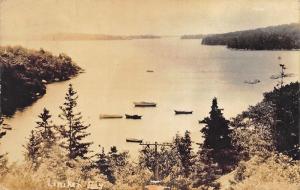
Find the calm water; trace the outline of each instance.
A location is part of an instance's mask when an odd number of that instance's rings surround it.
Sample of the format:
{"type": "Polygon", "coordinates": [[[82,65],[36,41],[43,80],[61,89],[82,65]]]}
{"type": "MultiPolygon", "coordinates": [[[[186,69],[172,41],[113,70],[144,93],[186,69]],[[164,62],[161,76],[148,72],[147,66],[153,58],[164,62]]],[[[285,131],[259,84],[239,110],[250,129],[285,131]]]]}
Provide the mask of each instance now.
{"type": "Polygon", "coordinates": [[[201,141],[199,120],[206,116],[210,110],[212,97],[217,97],[220,107],[224,108],[224,115],[228,118],[233,117],[249,106],[255,104],[262,99],[262,93],[272,89],[275,81],[268,78],[273,74],[279,73],[279,62],[287,65],[288,71],[297,74],[289,81],[296,81],[299,77],[299,52],[295,51],[233,51],[221,46],[204,46],[197,40],[182,40],[174,38],[164,39],[120,41],[89,41],[55,42],[38,41],[24,42],[6,42],[2,44],[21,45],[25,47],[38,49],[42,47],[56,54],[63,52],[71,56],[76,63],[85,69],[84,73],[69,81],[47,85],[47,94],[23,112],[17,112],[13,118],[7,121],[14,129],[5,136],[2,142],[2,150],[8,152],[11,160],[23,160],[23,148],[30,131],[34,127],[37,116],[45,106],[52,113],[54,122],[60,122],[57,116],[60,112],[58,107],[63,103],[65,94],[69,83],[73,84],[79,95],[79,109],[82,113],[85,121],[91,124],[89,131],[91,135],[88,139],[94,142],[92,149],[96,150],[99,144],[107,148],[115,144],[120,150],[129,150],[134,158],[140,146],[124,142],[127,137],[140,138],[150,142],[155,141],[162,142],[171,141],[177,132],[183,134],[185,130],[191,131],[193,140],[197,143],[201,141]],[[125,119],[109,120],[99,120],[99,114],[142,114],[144,119],[134,121],[125,119]],[[133,101],[155,101],[159,105],[155,108],[133,108],[133,101]],[[193,115],[174,116],[174,109],[187,110],[194,110],[193,115]],[[260,79],[261,83],[254,85],[246,85],[243,80],[260,79]],[[146,73],[148,69],[156,71],[153,73],[146,73]],[[283,57],[280,61],[276,58],[279,56],[283,57]]]}

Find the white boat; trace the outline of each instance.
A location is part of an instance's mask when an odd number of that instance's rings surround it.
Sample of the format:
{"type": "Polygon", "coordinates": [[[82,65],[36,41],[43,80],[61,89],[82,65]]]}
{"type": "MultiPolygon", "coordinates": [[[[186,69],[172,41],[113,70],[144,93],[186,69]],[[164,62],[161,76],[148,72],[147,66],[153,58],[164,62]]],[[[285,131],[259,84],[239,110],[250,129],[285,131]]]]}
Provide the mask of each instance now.
{"type": "Polygon", "coordinates": [[[152,102],[147,102],[141,101],[143,102],[134,102],[135,107],[156,107],[156,103],[152,102]]]}
{"type": "Polygon", "coordinates": [[[116,119],[123,118],[123,116],[122,115],[108,114],[101,114],[100,117],[100,119],[116,119]]]}

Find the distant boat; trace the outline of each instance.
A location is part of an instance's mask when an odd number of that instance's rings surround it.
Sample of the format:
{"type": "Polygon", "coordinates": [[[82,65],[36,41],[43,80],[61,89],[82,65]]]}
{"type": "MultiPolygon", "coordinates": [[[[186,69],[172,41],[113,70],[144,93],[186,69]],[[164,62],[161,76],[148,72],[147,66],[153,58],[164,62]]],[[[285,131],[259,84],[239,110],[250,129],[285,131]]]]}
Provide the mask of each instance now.
{"type": "Polygon", "coordinates": [[[156,107],[156,103],[152,102],[134,102],[135,107],[156,107]]]}
{"type": "Polygon", "coordinates": [[[128,119],[140,119],[143,117],[140,115],[131,115],[125,114],[127,120],[128,119]]]}
{"type": "Polygon", "coordinates": [[[192,111],[182,111],[174,110],[176,115],[179,114],[192,114],[194,112],[192,111]]]}
{"type": "Polygon", "coordinates": [[[117,115],[105,114],[101,114],[100,117],[100,119],[116,119],[123,118],[123,116],[121,115],[117,115]]]}
{"type": "Polygon", "coordinates": [[[12,130],[12,127],[6,126],[5,126],[1,128],[4,128],[2,129],[8,130],[12,130]]]}
{"type": "Polygon", "coordinates": [[[270,79],[278,79],[284,77],[292,77],[295,75],[292,73],[288,73],[286,74],[282,74],[272,75],[271,74],[270,79]]]}
{"type": "Polygon", "coordinates": [[[155,71],[153,70],[147,70],[146,72],[147,72],[151,73],[155,71]]]}
{"type": "Polygon", "coordinates": [[[132,138],[126,138],[126,142],[140,143],[144,142],[143,141],[143,140],[132,138]]]}
{"type": "Polygon", "coordinates": [[[255,80],[245,80],[244,83],[249,84],[256,84],[262,82],[258,79],[253,79],[255,80]]]}

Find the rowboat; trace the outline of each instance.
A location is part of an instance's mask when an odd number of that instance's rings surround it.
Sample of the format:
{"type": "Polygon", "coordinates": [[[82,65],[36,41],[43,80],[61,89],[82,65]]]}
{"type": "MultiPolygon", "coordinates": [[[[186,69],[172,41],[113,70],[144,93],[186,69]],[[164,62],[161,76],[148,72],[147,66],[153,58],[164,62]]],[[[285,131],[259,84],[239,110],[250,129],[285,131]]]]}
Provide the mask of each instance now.
{"type": "Polygon", "coordinates": [[[100,117],[100,119],[116,119],[123,118],[123,116],[121,115],[107,114],[101,114],[100,117]]]}
{"type": "Polygon", "coordinates": [[[127,120],[128,119],[140,119],[143,117],[140,115],[131,115],[125,114],[127,120]]]}
{"type": "Polygon", "coordinates": [[[174,110],[175,112],[175,114],[192,114],[194,112],[192,111],[182,111],[174,110]]]}
{"type": "Polygon", "coordinates": [[[5,126],[1,128],[4,128],[2,129],[8,130],[12,130],[12,127],[6,126],[5,126]]]}
{"type": "Polygon", "coordinates": [[[134,102],[135,107],[156,107],[156,103],[152,102],[134,102]]]}
{"type": "Polygon", "coordinates": [[[143,140],[132,138],[126,138],[126,142],[140,143],[144,142],[143,141],[143,140]]]}
{"type": "Polygon", "coordinates": [[[148,70],[145,72],[150,72],[151,73],[155,71],[153,70],[148,70]]]}

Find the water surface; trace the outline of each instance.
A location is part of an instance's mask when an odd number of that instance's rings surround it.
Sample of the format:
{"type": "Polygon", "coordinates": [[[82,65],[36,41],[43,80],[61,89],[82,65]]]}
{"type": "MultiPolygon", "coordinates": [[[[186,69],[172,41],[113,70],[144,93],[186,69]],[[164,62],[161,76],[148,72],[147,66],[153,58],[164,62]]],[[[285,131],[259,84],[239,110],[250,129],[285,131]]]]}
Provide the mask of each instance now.
{"type": "Polygon", "coordinates": [[[97,150],[99,144],[107,148],[115,144],[120,150],[129,150],[134,158],[137,154],[138,145],[124,142],[127,137],[140,138],[151,142],[155,141],[162,142],[171,141],[177,132],[183,134],[185,130],[191,131],[193,141],[201,142],[200,126],[197,121],[208,115],[213,97],[217,97],[220,107],[224,108],[224,115],[228,118],[233,117],[251,105],[255,104],[263,98],[262,93],[272,89],[276,82],[268,77],[279,72],[279,63],[285,63],[289,71],[297,74],[288,81],[296,81],[299,77],[299,53],[295,51],[237,51],[228,49],[223,46],[203,46],[199,40],[182,40],[175,38],[166,38],[166,39],[110,41],[65,41],[59,42],[49,41],[5,42],[1,44],[18,45],[36,49],[43,48],[55,54],[63,52],[69,55],[81,67],[85,69],[84,73],[69,81],[51,84],[47,86],[47,94],[31,106],[21,112],[17,112],[13,118],[6,121],[14,128],[2,139],[2,150],[8,152],[11,160],[23,160],[23,150],[22,145],[26,143],[26,139],[35,125],[38,115],[44,107],[49,109],[56,124],[60,122],[57,116],[60,112],[59,107],[63,103],[68,84],[72,83],[79,95],[78,104],[86,123],[91,123],[89,140],[94,142],[92,149],[97,150]],[[103,120],[98,119],[100,114],[126,114],[143,114],[143,119],[134,121],[125,119],[103,120]],[[159,105],[155,108],[133,108],[133,101],[154,101],[159,105]],[[174,109],[194,111],[193,115],[174,115],[174,109]],[[243,80],[260,79],[261,83],[254,85],[245,84],[243,80]],[[154,73],[147,73],[146,70],[154,70],[154,73]],[[282,59],[278,60],[279,55],[282,59]]]}

